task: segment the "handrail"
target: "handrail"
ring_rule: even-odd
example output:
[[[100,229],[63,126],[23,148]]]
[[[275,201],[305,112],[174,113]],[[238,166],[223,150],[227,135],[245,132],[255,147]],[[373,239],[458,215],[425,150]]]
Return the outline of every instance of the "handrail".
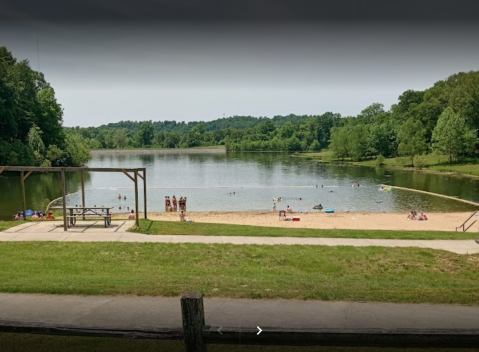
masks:
[[[477,212],[474,212],[463,224],[457,227],[456,226],[456,231],[457,233],[457,229],[462,227],[463,228],[463,232],[466,232],[476,221],[472,224],[466,229],[465,228],[465,224],[475,215],[476,215]]]

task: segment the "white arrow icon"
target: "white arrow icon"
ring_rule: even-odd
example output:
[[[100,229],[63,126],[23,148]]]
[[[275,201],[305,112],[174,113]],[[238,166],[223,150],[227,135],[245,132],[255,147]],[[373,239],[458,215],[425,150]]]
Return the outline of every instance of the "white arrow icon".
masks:
[[[222,335],[221,331],[220,331],[222,327],[220,327],[217,331]]]
[[[262,330],[258,325],[257,327],[259,331],[257,334],[258,336],[262,331]]]

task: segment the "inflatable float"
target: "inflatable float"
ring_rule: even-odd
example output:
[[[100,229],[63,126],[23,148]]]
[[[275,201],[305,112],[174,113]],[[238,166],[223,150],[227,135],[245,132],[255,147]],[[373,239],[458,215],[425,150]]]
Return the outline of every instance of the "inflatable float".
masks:
[[[334,213],[334,209],[327,209],[326,208],[325,213]]]

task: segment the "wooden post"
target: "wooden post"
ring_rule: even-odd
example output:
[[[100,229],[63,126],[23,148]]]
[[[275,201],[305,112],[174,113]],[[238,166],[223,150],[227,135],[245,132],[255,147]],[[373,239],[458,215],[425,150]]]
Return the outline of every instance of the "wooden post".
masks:
[[[80,172],[81,176],[81,183],[82,201],[82,207],[84,208],[85,206],[85,197],[84,180],[84,171],[82,171]],[[85,220],[85,216],[83,214],[83,220]],[[82,213],[84,213],[84,210],[83,208]]]
[[[25,194],[24,175],[24,171],[21,171],[21,176],[20,174],[21,180],[21,184],[22,198],[22,202],[23,216],[25,222],[26,220],[26,201]]]
[[[203,294],[199,292],[189,292],[181,297],[181,304],[183,327],[183,337],[185,345],[185,352],[206,352],[206,345],[203,339],[203,327],[205,324],[203,298]]]
[[[66,187],[65,176],[65,172],[64,168],[61,168],[61,177],[62,191],[63,211],[63,217],[64,227],[64,231],[67,231],[67,222],[66,203]]]
[[[135,214],[136,226],[139,227],[139,211],[138,206],[139,208],[138,190],[138,170],[135,170],[134,173],[135,191],[135,208],[136,206]]]
[[[147,219],[147,194],[146,177],[146,170],[147,169],[143,170],[143,179],[144,197],[144,219]]]

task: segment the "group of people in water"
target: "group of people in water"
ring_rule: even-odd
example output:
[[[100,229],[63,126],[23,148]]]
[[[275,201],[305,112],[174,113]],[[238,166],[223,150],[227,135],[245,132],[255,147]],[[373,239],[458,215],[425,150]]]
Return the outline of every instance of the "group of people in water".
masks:
[[[186,211],[186,207],[187,197],[185,197],[181,196],[178,200],[174,194],[170,200],[170,196],[165,196],[165,211],[168,212],[178,211],[178,207],[181,212],[182,212]]]

